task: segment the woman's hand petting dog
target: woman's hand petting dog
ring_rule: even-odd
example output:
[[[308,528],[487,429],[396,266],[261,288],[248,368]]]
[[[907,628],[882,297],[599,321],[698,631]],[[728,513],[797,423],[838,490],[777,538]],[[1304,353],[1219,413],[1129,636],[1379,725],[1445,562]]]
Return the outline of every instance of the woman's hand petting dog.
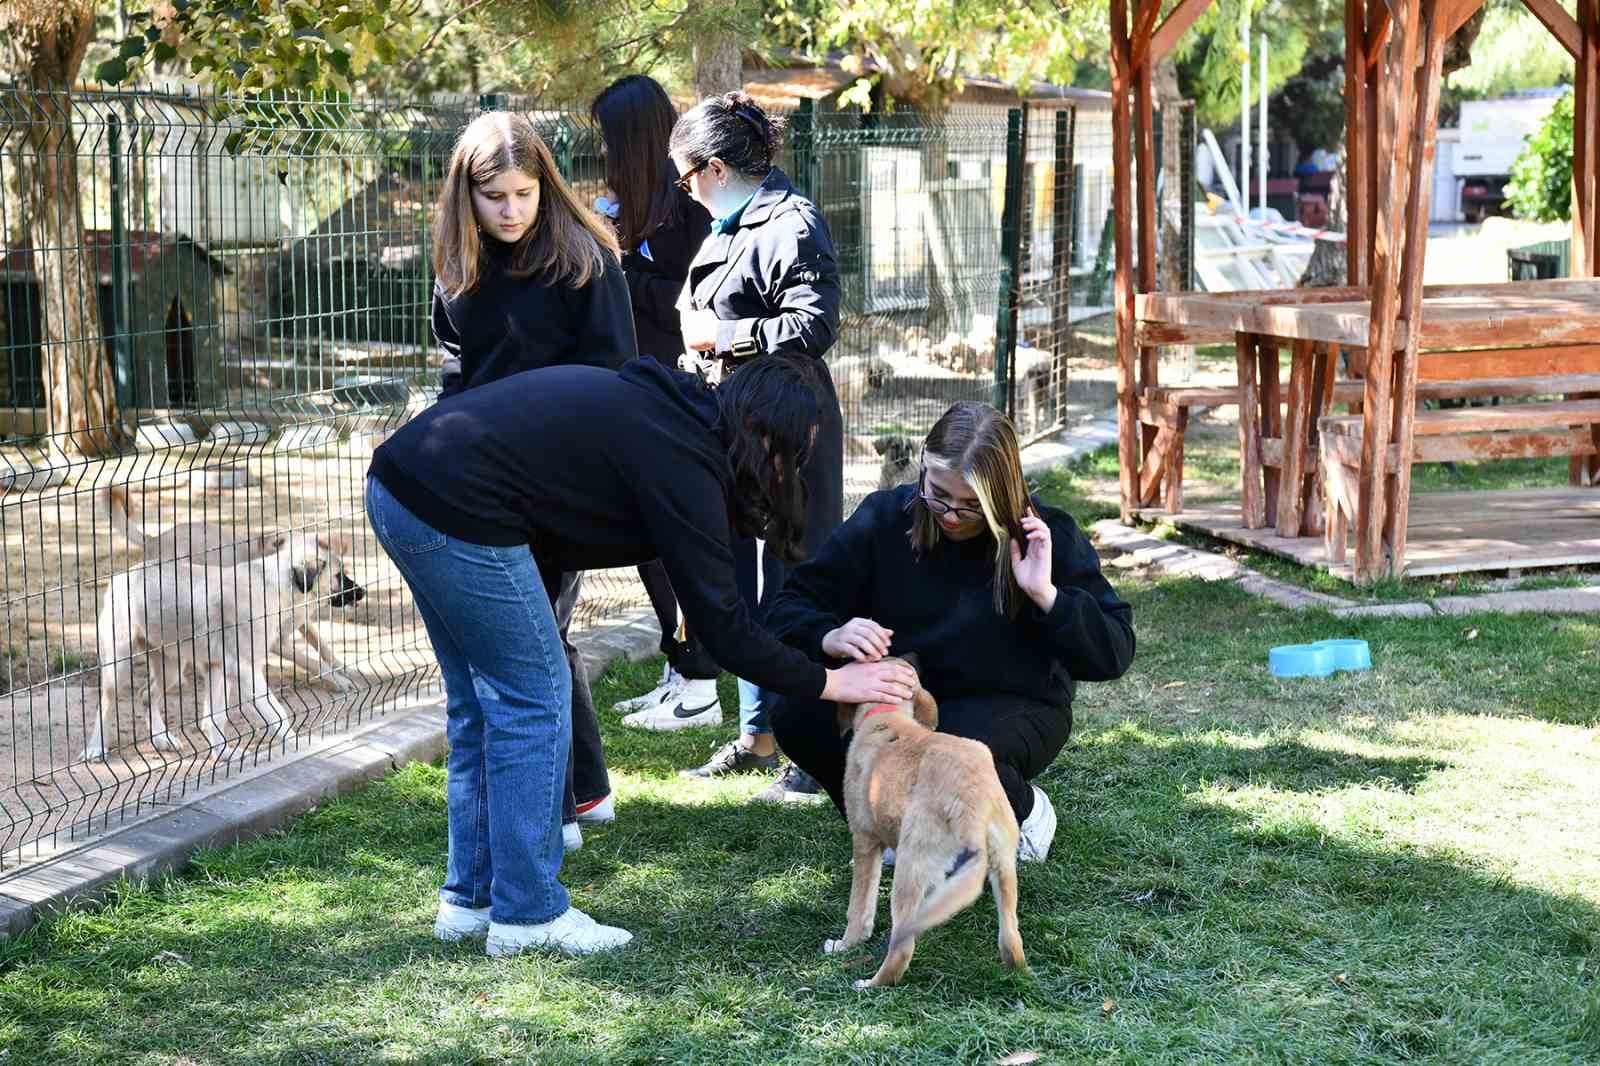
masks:
[[[1028,513],[1021,518],[1021,525],[1026,532],[1027,554],[1023,554],[1022,546],[1013,538],[1010,545],[1012,571],[1018,586],[1042,611],[1048,613],[1054,604],[1057,593],[1052,581],[1052,546],[1050,528],[1030,507]]]
[[[853,659],[863,662],[876,662],[888,654],[893,632],[868,618],[857,617],[823,635],[821,650],[832,659]]]
[[[917,689],[917,676],[913,668],[899,658],[880,662],[862,662],[827,671],[827,680],[820,700],[849,704],[878,703],[901,703],[913,698]]]

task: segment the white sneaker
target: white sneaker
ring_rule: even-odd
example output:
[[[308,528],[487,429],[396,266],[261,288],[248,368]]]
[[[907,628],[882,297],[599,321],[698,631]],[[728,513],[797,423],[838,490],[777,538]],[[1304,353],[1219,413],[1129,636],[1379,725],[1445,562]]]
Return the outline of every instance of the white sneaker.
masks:
[[[490,907],[470,908],[457,905],[441,899],[434,927],[434,935],[436,939],[449,942],[484,936],[491,925]]]
[[[668,664],[664,665],[661,680],[656,687],[645,694],[613,703],[614,710],[625,713],[642,710],[657,705],[666,699],[685,683],[685,679]]]
[[[549,948],[566,954],[580,955],[620,948],[631,941],[633,935],[624,929],[602,925],[577,908],[570,906],[565,912],[551,921],[535,925],[510,925],[492,922],[487,932],[486,953],[494,957],[510,956],[531,948]]]
[[[1050,799],[1037,785],[1031,786],[1034,796],[1034,804],[1030,813],[1020,826],[1021,835],[1018,848],[1018,860],[1022,862],[1042,862],[1047,856],[1057,828],[1057,817]]]
[[[613,796],[608,794],[600,800],[578,805],[576,815],[578,825],[596,825],[607,824],[615,821],[616,816]]]
[[[562,827],[563,849],[566,853],[582,849],[583,839],[581,829],[577,822],[563,823]]]
[[[622,720],[625,725],[655,731],[674,731],[692,727],[721,725],[722,711],[714,680],[683,681],[682,686],[659,703],[625,716]]]

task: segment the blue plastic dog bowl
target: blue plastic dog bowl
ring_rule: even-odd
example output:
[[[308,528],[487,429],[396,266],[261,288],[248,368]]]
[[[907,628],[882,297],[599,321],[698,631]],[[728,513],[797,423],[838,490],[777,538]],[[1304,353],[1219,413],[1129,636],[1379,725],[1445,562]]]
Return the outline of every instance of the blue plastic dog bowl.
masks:
[[[1343,671],[1363,671],[1369,669],[1372,664],[1370,649],[1367,641],[1358,639],[1331,639],[1317,642],[1317,646],[1328,648],[1333,654],[1335,669]]]
[[[1277,677],[1327,676],[1336,670],[1334,651],[1320,644],[1302,644],[1273,647],[1269,652],[1269,671]]]

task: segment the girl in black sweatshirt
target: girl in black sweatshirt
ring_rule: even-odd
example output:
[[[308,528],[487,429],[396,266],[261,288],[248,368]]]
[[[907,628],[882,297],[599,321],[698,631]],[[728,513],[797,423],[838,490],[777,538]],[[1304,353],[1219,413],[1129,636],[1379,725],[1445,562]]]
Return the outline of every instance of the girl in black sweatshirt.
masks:
[[[693,260],[710,229],[710,213],[674,184],[678,176],[668,157],[668,141],[678,115],[664,89],[647,75],[629,75],[613,83],[596,97],[589,111],[601,135],[609,197],[595,206],[613,218],[623,254],[622,263],[632,304],[640,354],[674,367],[685,350],[677,303]],[[678,603],[662,563],[655,559],[637,569],[661,628],[660,650],[668,659],[660,685],[649,693],[617,704],[626,724],[650,729],[671,730],[722,722],[715,681],[720,671],[691,633],[678,640]]]
[[[433,332],[445,354],[441,399],[524,371],[558,365],[586,364],[615,370],[637,355],[628,288],[619,261],[619,246],[608,225],[580,204],[557,169],[552,154],[524,115],[501,111],[481,115],[465,128],[454,149],[438,203],[439,230],[434,245],[435,288],[431,317]],[[569,850],[582,845],[578,820],[608,820],[610,788],[598,723],[581,658],[567,634],[580,589],[581,572],[543,574],[551,595],[572,677],[572,742],[564,809],[564,843]]]
[[[1044,859],[1057,822],[1049,797],[1028,782],[1051,763],[1070,735],[1075,683],[1116,679],[1127,670],[1135,650],[1131,608],[1118,598],[1100,572],[1097,555],[1069,515],[1027,496],[1014,429],[1003,414],[986,404],[962,401],[950,407],[926,438],[919,482],[870,495],[809,562],[800,565],[767,608],[766,623],[782,640],[818,659],[876,661],[888,654],[916,653],[922,683],[940,704],[939,731],[982,741],[993,751],[997,773],[1023,829],[1022,859]],[[839,738],[830,712],[805,699],[777,699],[773,716],[778,743],[795,764],[816,777],[840,809],[847,739]]]

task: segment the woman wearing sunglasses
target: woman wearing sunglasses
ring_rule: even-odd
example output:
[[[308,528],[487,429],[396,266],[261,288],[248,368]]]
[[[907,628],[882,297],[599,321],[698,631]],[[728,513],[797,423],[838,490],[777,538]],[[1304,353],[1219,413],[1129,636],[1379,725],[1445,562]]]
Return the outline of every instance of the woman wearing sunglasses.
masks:
[[[776,353],[812,358],[820,377],[820,417],[815,444],[801,475],[808,495],[804,557],[814,552],[843,518],[843,425],[835,388],[822,358],[835,341],[839,324],[840,289],[831,234],[820,212],[774,163],[782,128],[744,93],[733,92],[704,100],[677,120],[668,145],[680,187],[713,215],[712,230],[694,260],[679,304],[684,345],[713,381],[741,372],[740,367]],[[747,681],[740,681],[741,734],[690,774],[705,777],[744,771],[777,769],[778,756],[760,692]],[[785,568],[774,552],[765,552],[753,541],[739,545],[741,592],[752,607],[782,586]],[[802,776],[787,772],[770,798],[796,798],[815,793],[815,785]]]
[[[939,731],[978,740],[988,746],[1023,833],[1019,857],[1028,862],[1046,858],[1057,818],[1048,795],[1030,782],[1052,762],[1070,736],[1075,683],[1116,679],[1126,671],[1135,653],[1131,611],[1102,576],[1096,552],[1068,514],[1029,498],[1011,421],[987,403],[957,402],[946,411],[924,441],[919,481],[870,495],[810,561],[799,566],[767,608],[767,626],[782,640],[820,660],[874,662],[890,654],[916,653],[922,683],[939,702]],[[848,739],[839,737],[831,709],[803,699],[775,700],[772,715],[777,739],[785,754],[816,778],[843,812],[842,785]]]

